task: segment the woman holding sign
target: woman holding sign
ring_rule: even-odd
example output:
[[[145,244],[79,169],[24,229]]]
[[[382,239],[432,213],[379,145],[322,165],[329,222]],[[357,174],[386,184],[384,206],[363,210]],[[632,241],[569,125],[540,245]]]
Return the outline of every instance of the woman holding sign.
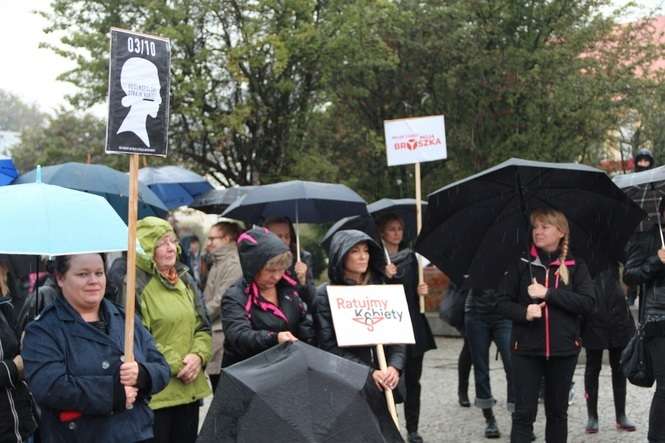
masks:
[[[515,410],[512,417],[511,443],[531,442],[533,425],[537,412],[539,386],[543,377],[545,385],[546,442],[567,442],[567,421],[568,395],[581,346],[580,332],[580,317],[590,313],[594,305],[593,286],[586,264],[570,255],[570,231],[568,222],[564,214],[554,209],[536,209],[530,215],[532,230],[532,245],[529,256],[519,260],[506,276],[505,285],[500,292],[497,309],[513,321],[511,344],[512,354],[512,375],[515,400]]]
[[[419,296],[425,296],[428,292],[428,287],[426,283],[418,284],[418,262],[414,252],[407,248],[400,250],[399,248],[404,236],[404,222],[398,215],[388,214],[377,220],[377,226],[385,248],[389,255],[391,263],[395,268],[396,273],[391,282],[403,284],[415,338],[415,344],[406,346],[406,363],[404,371],[405,375],[406,395],[404,406],[407,432],[409,443],[419,443],[423,441],[418,432],[421,387],[420,382],[423,366],[424,353],[436,347],[430,327],[424,314],[420,313],[419,302]]]
[[[285,274],[293,259],[292,254],[287,246],[274,234],[265,228],[254,228],[240,235],[237,242],[243,277],[227,290],[222,300],[222,323],[225,335],[222,367],[226,367],[255,355],[279,343],[300,339],[311,344],[314,338],[312,319],[298,293],[296,281]]]
[[[357,285],[380,284],[385,283],[385,260],[384,253],[377,243],[366,234],[357,230],[343,230],[336,233],[333,237],[330,245],[328,275],[330,285]],[[378,360],[373,346],[360,346],[341,348],[338,345],[327,293],[327,284],[318,288],[315,304],[315,326],[319,348],[373,368],[372,377],[376,385],[380,390],[387,389],[392,390],[396,388],[405,363],[405,346],[399,345],[386,346],[387,369],[383,370],[378,370]]]
[[[104,259],[100,253],[56,257],[55,263],[58,294],[53,303],[45,308],[37,318],[28,325],[23,342],[23,357],[28,381],[33,394],[42,411],[39,430],[41,442],[132,442],[143,441],[153,437],[153,413],[148,406],[149,398],[163,389],[170,378],[168,365],[156,347],[153,339],[137,317],[135,321],[134,350],[135,361],[124,362],[125,315],[123,310],[104,298],[106,283]]]

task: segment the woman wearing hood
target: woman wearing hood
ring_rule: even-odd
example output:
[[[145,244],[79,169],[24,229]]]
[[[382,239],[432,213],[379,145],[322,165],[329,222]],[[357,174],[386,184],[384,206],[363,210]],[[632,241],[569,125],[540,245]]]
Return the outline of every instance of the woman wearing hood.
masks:
[[[310,253],[304,249],[300,249],[300,261],[294,260],[298,256],[297,249],[296,234],[292,221],[287,217],[272,217],[265,221],[264,226],[277,236],[290,250],[294,258],[292,263],[287,270],[287,274],[297,282],[297,287],[300,297],[308,306],[312,306],[316,292],[316,288],[314,284],[314,272],[312,264],[312,257]]]
[[[198,432],[198,422],[201,400],[212,393],[203,369],[211,356],[211,333],[201,294],[187,267],[178,262],[178,257],[181,253],[177,237],[171,225],[166,221],[156,217],[147,217],[137,222],[137,235],[142,251],[137,251],[137,266],[136,285],[137,303],[143,323],[154,338],[158,349],[164,356],[170,368],[170,380],[165,389],[152,397],[150,406],[155,412],[154,442],[195,442]]]
[[[243,277],[231,286],[226,292],[222,300],[222,323],[225,337],[222,367],[226,367],[255,355],[279,343],[300,339],[311,344],[314,337],[311,318],[306,305],[299,296],[296,281],[286,273],[293,259],[291,251],[278,237],[267,229],[261,227],[249,230],[239,236],[237,242]]]
[[[377,227],[384,246],[389,255],[395,274],[392,281],[403,284],[415,338],[415,344],[406,346],[405,384],[406,388],[406,395],[404,405],[406,424],[409,443],[422,443],[423,440],[417,432],[420,412],[420,396],[421,390],[420,379],[422,374],[424,353],[436,347],[431,330],[425,315],[420,312],[419,296],[428,294],[428,287],[426,283],[418,284],[418,262],[414,252],[407,248],[399,249],[404,237],[404,222],[397,214],[387,214],[378,220]]]
[[[356,230],[343,230],[335,233],[330,243],[328,273],[330,285],[357,285],[382,284],[386,282],[385,271],[386,264],[383,251],[373,239],[363,232]],[[396,345],[386,346],[387,369],[381,370],[377,369],[379,365],[373,346],[362,346],[339,348],[337,341],[327,294],[327,284],[318,287],[315,306],[315,327],[317,335],[318,345],[322,349],[373,368],[372,377],[378,389],[395,389],[405,362],[405,345]]]

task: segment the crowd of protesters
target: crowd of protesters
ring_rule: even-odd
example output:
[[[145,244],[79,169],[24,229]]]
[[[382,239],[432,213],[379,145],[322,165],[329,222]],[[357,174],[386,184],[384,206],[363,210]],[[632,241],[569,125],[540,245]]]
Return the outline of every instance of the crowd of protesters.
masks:
[[[203,248],[192,237],[184,244],[168,221],[153,217],[143,218],[137,226],[135,361],[124,362],[124,256],[108,267],[103,253],[56,257],[47,282],[27,299],[19,314],[12,305],[18,289],[8,263],[0,259],[0,436],[0,442],[115,441],[194,442],[199,429],[199,406],[217,387],[222,369],[258,354],[280,343],[299,340],[369,367],[374,396],[390,388],[404,404],[408,443],[422,443],[418,430],[424,353],[436,347],[427,319],[420,313],[418,299],[430,289],[418,280],[418,261],[412,250],[403,248],[405,221],[395,214],[377,219],[378,240],[358,230],[341,230],[332,237],[328,253],[328,283],[338,285],[401,284],[405,288],[416,344],[386,346],[387,368],[380,369],[373,347],[339,347],[324,283],[316,289],[311,256],[296,244],[294,226],[288,218],[274,218],[245,231],[233,222],[218,222],[210,228]],[[463,299],[465,348],[460,358],[459,404],[468,408],[468,372],[473,364],[476,390],[473,404],[483,411],[486,438],[501,437],[492,409],[497,404],[489,382],[489,342],[494,341],[501,356],[507,382],[506,402],[512,413],[511,442],[532,442],[539,395],[544,398],[546,419],[545,442],[566,442],[568,433],[567,412],[574,370],[582,347],[586,348],[585,388],[588,414],[587,433],[598,432],[598,381],[603,349],[609,349],[617,428],[626,431],[636,430],[626,413],[626,380],[617,361],[635,328],[620,280],[640,290],[640,303],[645,303],[647,350],[653,364],[656,387],[650,413],[648,436],[650,442],[665,442],[665,288],[665,256],[657,229],[630,242],[622,275],[617,265],[592,279],[584,261],[571,254],[569,222],[563,213],[548,208],[531,211],[531,250],[510,266],[502,285],[494,290],[471,290]]]

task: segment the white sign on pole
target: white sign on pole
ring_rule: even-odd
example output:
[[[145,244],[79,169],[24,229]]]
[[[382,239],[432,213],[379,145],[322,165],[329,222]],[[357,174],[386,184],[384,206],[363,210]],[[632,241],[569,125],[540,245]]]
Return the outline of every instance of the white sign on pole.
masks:
[[[414,344],[415,340],[404,290],[403,285],[359,285],[357,286],[328,286],[327,291],[336,335],[338,346],[342,347],[351,346],[360,346],[384,344]]]
[[[447,152],[445,136],[444,115],[392,120],[384,120],[384,127],[388,166],[417,163],[438,160],[447,158]]]

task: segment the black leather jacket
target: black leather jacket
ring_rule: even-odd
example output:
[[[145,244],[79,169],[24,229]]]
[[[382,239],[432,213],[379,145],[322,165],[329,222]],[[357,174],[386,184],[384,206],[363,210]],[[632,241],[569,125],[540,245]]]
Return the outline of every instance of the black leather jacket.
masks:
[[[627,258],[624,268],[623,280],[628,285],[632,286],[641,285],[640,302],[646,303],[645,310],[645,315],[649,317],[665,315],[665,266],[658,257],[657,252],[661,247],[658,227],[654,226],[651,231],[636,235],[632,238],[627,247]]]

